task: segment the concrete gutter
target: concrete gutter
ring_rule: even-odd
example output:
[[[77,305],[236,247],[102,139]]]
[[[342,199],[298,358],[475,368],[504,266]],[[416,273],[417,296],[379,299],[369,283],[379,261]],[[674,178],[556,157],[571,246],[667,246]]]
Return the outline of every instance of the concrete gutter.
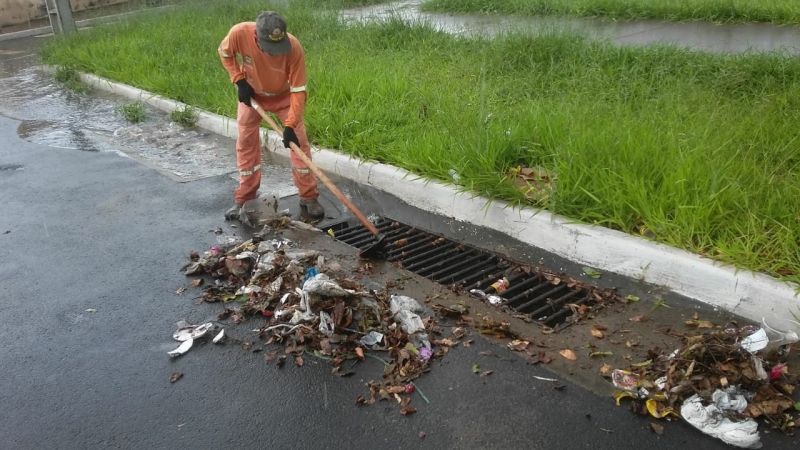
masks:
[[[520,241],[603,271],[616,273],[668,288],[677,293],[756,321],[767,315],[788,316],[790,312],[800,313],[800,303],[793,286],[770,276],[739,269],[639,237],[597,226],[578,224],[567,218],[534,208],[517,208],[504,201],[494,201],[459,190],[457,186],[424,179],[418,175],[390,165],[368,162],[329,149],[314,149],[314,161],[321,169],[392,194],[410,205],[429,212],[498,231]],[[83,73],[82,80],[89,85],[134,100],[139,100],[168,113],[186,105],[140,89]],[[207,112],[199,112],[198,126],[212,132],[235,139],[238,135],[236,120]],[[263,127],[264,145],[288,159],[289,151],[283,147],[281,137]]]
[[[77,28],[85,28],[94,26],[99,24],[124,20],[133,17],[145,14],[158,13],[175,8],[175,6],[164,6],[155,8],[107,16],[103,16],[84,20],[79,20],[75,22]],[[36,28],[15,32],[0,34],[0,42],[27,37],[46,35],[52,34],[52,28],[48,26],[46,27]]]

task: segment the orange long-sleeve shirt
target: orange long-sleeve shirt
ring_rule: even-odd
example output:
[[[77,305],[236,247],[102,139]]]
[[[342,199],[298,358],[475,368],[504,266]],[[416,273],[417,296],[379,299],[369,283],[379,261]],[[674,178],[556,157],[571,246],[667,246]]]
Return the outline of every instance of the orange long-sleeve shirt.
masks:
[[[284,126],[295,128],[302,120],[306,101],[306,71],[304,51],[296,36],[286,33],[291,45],[291,51],[284,55],[267,55],[258,47],[255,22],[244,22],[233,26],[218,48],[223,65],[228,72],[233,83],[245,78],[254,89],[257,95],[274,96],[290,92],[290,110]],[[237,60],[237,56],[241,58],[241,63]]]

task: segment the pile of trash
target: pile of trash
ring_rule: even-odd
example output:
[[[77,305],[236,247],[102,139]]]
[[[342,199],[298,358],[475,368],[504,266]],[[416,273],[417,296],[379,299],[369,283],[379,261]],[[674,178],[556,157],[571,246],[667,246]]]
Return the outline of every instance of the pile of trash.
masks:
[[[785,362],[792,344],[800,340],[794,330],[777,331],[765,320],[761,327],[747,326],[739,328],[733,324],[717,329],[709,322],[695,319],[686,325],[710,330],[705,332],[679,333],[671,330],[671,335],[682,338],[683,346],[667,354],[656,347],[648,351],[648,361],[632,364],[628,370],[615,370],[610,375],[617,390],[613,393],[619,406],[621,398],[632,397],[631,410],[660,419],[682,418],[701,431],[732,445],[744,448],[757,448],[761,446],[756,419],[763,419],[773,428],[791,435],[800,424],[797,414],[800,404],[791,399],[800,377],[790,373]],[[800,331],[800,323],[793,322],[796,330]],[[660,425],[653,424],[657,431]]]
[[[283,356],[276,350],[266,355],[266,359],[282,367],[287,359],[293,360],[298,367],[304,365],[304,357],[314,357],[329,361],[333,373],[340,376],[351,376],[353,364],[368,357],[379,360],[385,365],[382,381],[369,382],[370,398],[358,397],[357,403],[374,403],[377,398],[398,400],[403,415],[413,413],[415,409],[407,406],[411,398],[401,398],[399,394],[409,394],[415,390],[414,380],[429,370],[431,360],[447,353],[450,340],[433,341],[433,337],[442,332],[434,317],[421,315],[426,310],[416,299],[388,292],[397,284],[390,282],[380,290],[366,290],[355,280],[340,275],[344,272],[339,262],[326,262],[324,255],[315,250],[301,249],[287,239],[264,239],[263,233],[246,241],[234,236],[219,236],[218,244],[201,255],[195,252],[190,255],[191,261],[184,267],[185,275],[198,277],[191,284],[197,287],[210,278],[211,282],[202,287],[203,293],[198,302],[222,302],[227,308],[217,317],[221,320],[231,317],[235,323],[241,323],[255,316],[264,318],[268,322],[254,331],[265,345],[280,344],[285,348]],[[180,332],[184,345],[169,354],[176,356],[187,352],[197,334],[210,334],[211,323],[198,326],[185,326]],[[214,338],[215,344],[224,337],[223,331]]]

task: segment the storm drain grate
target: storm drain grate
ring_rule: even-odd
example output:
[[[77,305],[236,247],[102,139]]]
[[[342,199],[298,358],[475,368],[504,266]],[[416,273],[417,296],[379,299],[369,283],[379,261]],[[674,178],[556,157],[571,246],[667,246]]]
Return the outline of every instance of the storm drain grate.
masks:
[[[444,285],[457,285],[479,296],[485,296],[496,303],[508,306],[518,312],[530,316],[536,323],[553,328],[562,328],[573,310],[566,305],[581,305],[591,300],[586,289],[569,286],[565,283],[554,285],[535,271],[526,270],[524,265],[462,243],[458,243],[443,237],[401,223],[388,218],[381,218],[374,224],[384,237],[388,249],[386,261],[398,264],[412,272]],[[377,240],[361,223],[346,221],[323,227],[326,232],[333,232],[335,239],[359,249],[365,249]]]

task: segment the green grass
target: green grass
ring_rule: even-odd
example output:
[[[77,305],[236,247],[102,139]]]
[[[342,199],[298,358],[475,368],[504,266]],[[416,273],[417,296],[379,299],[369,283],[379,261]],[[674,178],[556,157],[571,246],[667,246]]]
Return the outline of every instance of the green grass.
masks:
[[[144,104],[140,101],[136,101],[128,104],[122,105],[116,108],[115,111],[122,116],[128,121],[132,123],[139,123],[144,121],[146,117],[146,109]]]
[[[424,24],[390,19],[383,23],[343,26],[335,14],[315,11],[298,1],[283,12],[306,50],[309,75],[309,101],[305,120],[314,143],[364,158],[393,164],[427,177],[451,181],[450,169],[457,171],[464,190],[517,204],[532,204],[508,176],[516,166],[541,167],[558,177],[540,205],[571,218],[639,235],[646,228],[658,241],[741,267],[798,281],[800,270],[800,158],[797,154],[800,113],[800,59],[771,54],[732,56],[713,55],[666,47],[617,47],[571,34],[509,35],[481,42],[439,33]],[[235,118],[237,94],[216,54],[217,45],[232,25],[270,6],[260,2],[220,2],[193,9],[97,29],[45,46],[41,56],[49,64],[73,63],[77,68],[164,95],[200,108]]]
[[[71,91],[78,93],[85,93],[89,91],[89,87],[80,80],[79,72],[72,66],[60,65],[56,67],[54,74],[54,79],[62,84]]]
[[[169,115],[170,120],[186,128],[190,128],[194,126],[198,121],[198,117],[195,108],[188,105],[183,106],[185,107],[174,109]]]
[[[462,13],[490,13],[528,15],[562,15],[590,17],[598,16],[619,19],[642,19],[651,18],[675,21],[698,20],[721,22],[770,22],[786,24],[800,24],[800,2],[793,0],[428,0],[421,8],[427,11]]]

